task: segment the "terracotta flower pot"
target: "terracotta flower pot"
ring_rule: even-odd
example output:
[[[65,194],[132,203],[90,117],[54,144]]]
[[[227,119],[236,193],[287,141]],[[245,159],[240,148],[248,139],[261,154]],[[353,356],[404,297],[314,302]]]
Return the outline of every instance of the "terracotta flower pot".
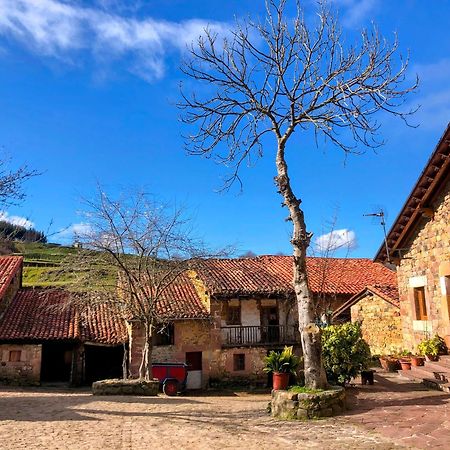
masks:
[[[416,367],[425,365],[424,364],[424,357],[418,356],[412,356],[411,358],[411,362],[412,366],[416,366]]]
[[[399,362],[398,359],[390,357],[380,357],[380,361],[381,367],[385,370],[390,372],[394,372],[400,368]]]
[[[426,361],[430,361],[430,362],[434,361],[438,361],[439,359],[438,355],[425,355],[425,357]]]
[[[288,386],[290,374],[289,373],[285,373],[273,372],[273,389],[276,390],[286,390]]]
[[[404,370],[411,370],[411,361],[407,360],[400,360],[401,369]]]

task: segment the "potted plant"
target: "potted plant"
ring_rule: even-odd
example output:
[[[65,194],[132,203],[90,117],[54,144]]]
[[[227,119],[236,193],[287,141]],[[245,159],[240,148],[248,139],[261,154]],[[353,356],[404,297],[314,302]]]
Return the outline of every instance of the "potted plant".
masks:
[[[424,364],[424,357],[422,356],[413,355],[412,357],[411,355],[411,362],[412,366],[418,367],[419,366],[423,366]]]
[[[436,334],[433,338],[423,340],[419,343],[418,348],[418,353],[425,356],[428,361],[435,361],[438,359],[438,355],[441,354],[446,353],[446,348],[445,343],[441,337]]]
[[[381,366],[383,369],[389,372],[394,372],[400,368],[398,367],[400,367],[398,358],[388,355],[386,356],[382,356],[379,358]]]
[[[411,364],[412,366],[411,359],[407,358],[403,358],[401,359],[400,360],[401,370],[411,370]]]
[[[269,354],[265,359],[265,363],[264,372],[273,374],[273,390],[283,390],[288,388],[290,374],[295,374],[295,369],[298,367],[300,360],[297,356],[293,354],[293,347],[286,346],[282,352],[272,351]]]

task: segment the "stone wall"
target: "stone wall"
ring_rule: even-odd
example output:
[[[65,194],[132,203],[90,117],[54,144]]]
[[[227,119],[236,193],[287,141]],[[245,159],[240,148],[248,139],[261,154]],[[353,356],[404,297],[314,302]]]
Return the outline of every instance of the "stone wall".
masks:
[[[287,420],[294,419],[301,420],[335,416],[342,413],[345,409],[345,388],[334,386],[327,390],[315,393],[298,393],[282,390],[273,390],[270,406],[270,410],[273,417]]]
[[[378,296],[369,293],[357,303],[351,307],[351,318],[352,322],[361,322],[363,337],[369,344],[372,354],[393,354],[397,353],[403,349],[403,344],[402,327],[400,313],[400,309]]]
[[[210,376],[213,381],[219,380],[222,381],[234,381],[238,382],[243,381],[253,383],[267,383],[267,374],[263,372],[264,364],[264,358],[267,354],[267,349],[261,348],[236,347],[228,349],[217,349],[212,352]],[[245,364],[243,370],[235,370],[235,355],[244,355]]]
[[[2,344],[0,347],[0,382],[9,384],[32,385],[40,385],[40,377],[42,345],[30,345]],[[13,352],[20,352],[20,354]]]
[[[449,305],[450,299],[450,182],[448,180],[442,192],[431,205],[434,211],[434,217],[430,218],[422,217],[416,227],[415,232],[406,244],[398,268],[398,277],[403,333],[405,347],[415,350],[416,346],[424,337],[437,333],[442,336],[450,334]],[[414,303],[414,287],[424,286],[428,317],[427,321],[417,320]]]
[[[202,352],[202,382],[205,387],[209,381],[210,361],[215,340],[212,334],[212,326],[209,320],[182,320],[174,322],[174,345],[153,346],[152,360],[156,362],[186,362],[186,352]],[[132,377],[137,378],[139,375],[139,364],[140,366],[144,337],[143,328],[135,321],[129,329],[131,333],[130,346],[130,355],[129,368]]]

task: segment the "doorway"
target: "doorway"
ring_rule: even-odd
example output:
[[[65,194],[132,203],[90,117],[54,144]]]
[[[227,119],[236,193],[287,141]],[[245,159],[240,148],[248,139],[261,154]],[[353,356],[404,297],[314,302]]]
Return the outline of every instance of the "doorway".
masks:
[[[261,334],[263,342],[274,343],[279,342],[280,333],[279,330],[279,323],[278,310],[277,306],[273,306],[269,307],[261,307],[261,326],[262,324]]]
[[[70,382],[73,354],[73,344],[51,342],[42,344],[41,375],[41,382]]]
[[[202,389],[202,352],[186,352],[186,364],[188,365],[187,370],[188,373],[187,378],[187,389]]]
[[[85,377],[84,382],[88,384],[104,379],[119,378],[123,378],[123,361],[124,351],[123,346],[116,346],[112,347],[108,346],[90,345],[85,345],[84,350]]]

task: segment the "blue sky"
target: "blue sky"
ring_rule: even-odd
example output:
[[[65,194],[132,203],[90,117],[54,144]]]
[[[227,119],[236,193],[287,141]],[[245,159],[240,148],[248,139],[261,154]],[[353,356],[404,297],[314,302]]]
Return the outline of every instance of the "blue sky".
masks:
[[[40,230],[56,231],[69,226],[80,228],[80,197],[92,197],[97,181],[112,193],[130,187],[143,187],[163,200],[187,205],[200,235],[213,246],[236,244],[239,254],[249,250],[259,254],[290,252],[288,225],[273,183],[275,173],[273,149],[267,146],[264,158],[242,172],[244,187],[242,194],[237,188],[225,193],[217,193],[226,170],[211,161],[185,155],[177,108],[173,105],[179,97],[178,82],[184,78],[178,68],[186,46],[207,24],[223,31],[233,25],[234,17],[257,16],[263,13],[263,1],[198,1],[194,0],[124,1],[0,0],[0,146],[16,165],[26,163],[43,173],[26,184],[27,200],[2,215],[28,218]],[[302,199],[308,226],[316,238],[327,232],[327,223],[337,216],[336,229],[349,231],[357,243],[350,256],[373,257],[381,242],[382,234],[379,224],[363,215],[381,206],[388,212],[388,226],[395,218],[450,118],[450,39],[448,35],[449,2],[357,0],[335,0],[347,40],[357,39],[358,30],[374,21],[389,40],[397,32],[402,52],[410,51],[412,78],[416,72],[421,80],[420,90],[409,100],[422,106],[413,121],[419,125],[418,129],[407,128],[401,121],[383,120],[382,134],[388,143],[375,154],[371,152],[344,160],[342,153],[327,144],[316,148],[312,141],[299,139],[289,157],[295,190]],[[307,16],[314,13],[314,3],[306,0],[303,4]],[[69,243],[72,237],[66,232],[51,239]]]

